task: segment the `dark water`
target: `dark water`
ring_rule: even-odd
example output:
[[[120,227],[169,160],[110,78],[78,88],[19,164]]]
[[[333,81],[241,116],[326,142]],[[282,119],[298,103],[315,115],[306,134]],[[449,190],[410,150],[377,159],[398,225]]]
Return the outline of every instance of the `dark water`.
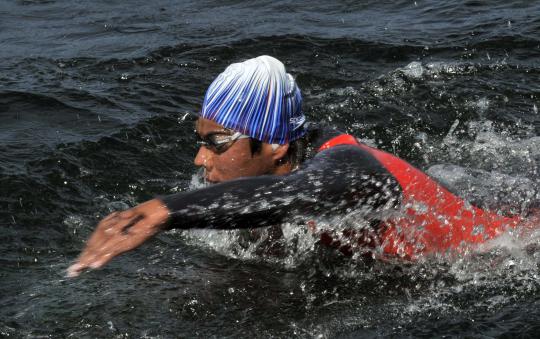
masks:
[[[359,260],[342,258],[314,245],[314,239],[303,230],[283,226],[292,248],[286,258],[259,257],[252,246],[239,246],[237,232],[174,232],[160,235],[140,249],[111,263],[108,267],[73,280],[64,277],[66,267],[74,260],[98,220],[111,211],[127,208],[152,197],[198,187],[192,159],[196,150],[191,112],[198,111],[206,86],[230,63],[267,53],[281,59],[303,89],[306,115],[313,121],[326,121],[411,161],[470,199],[488,206],[504,205],[519,212],[540,201],[538,192],[540,155],[540,3],[536,1],[251,1],[30,1],[5,0],[0,3],[0,331],[2,337],[322,337],[536,336],[540,329],[540,235],[523,242],[508,234],[483,250],[458,257],[425,258],[418,263],[388,262],[367,266]]]

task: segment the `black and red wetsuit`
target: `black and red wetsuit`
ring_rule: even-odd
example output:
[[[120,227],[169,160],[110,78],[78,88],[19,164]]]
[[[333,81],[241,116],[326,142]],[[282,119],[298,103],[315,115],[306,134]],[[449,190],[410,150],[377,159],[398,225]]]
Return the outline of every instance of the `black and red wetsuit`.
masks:
[[[356,138],[333,130],[317,129],[310,132],[310,146],[314,155],[303,163],[299,169],[284,176],[268,175],[236,179],[196,190],[179,193],[161,198],[171,211],[170,228],[188,229],[193,228],[230,229],[264,227],[292,221],[308,222],[314,217],[343,215],[357,209],[369,207],[375,238],[356,237],[354,241],[367,242],[366,246],[378,246],[379,253],[413,259],[421,253],[444,252],[491,239],[510,227],[514,227],[521,221],[520,217],[504,217],[469,204],[402,159],[358,142]],[[333,240],[323,233],[322,242],[330,245]],[[353,229],[345,235],[357,234]]]

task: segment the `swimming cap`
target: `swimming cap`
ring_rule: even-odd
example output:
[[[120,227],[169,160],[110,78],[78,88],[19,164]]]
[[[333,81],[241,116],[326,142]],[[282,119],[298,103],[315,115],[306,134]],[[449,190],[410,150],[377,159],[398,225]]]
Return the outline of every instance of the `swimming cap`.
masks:
[[[286,72],[283,64],[278,60],[269,56],[260,56],[240,63],[232,64],[214,80],[207,90],[200,116],[213,121],[225,127],[242,133],[260,141],[275,144],[284,144],[302,137],[306,131],[304,127],[305,117],[302,110],[302,100],[301,93],[292,76]]]

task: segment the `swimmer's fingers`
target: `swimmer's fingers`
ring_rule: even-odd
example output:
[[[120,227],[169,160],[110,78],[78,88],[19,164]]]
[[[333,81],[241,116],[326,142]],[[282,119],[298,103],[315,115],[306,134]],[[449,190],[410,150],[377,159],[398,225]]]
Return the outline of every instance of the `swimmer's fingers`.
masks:
[[[68,268],[68,276],[73,277],[78,275],[83,271],[90,268],[100,268],[112,259],[120,254],[140,246],[143,242],[157,233],[168,219],[169,211],[161,201],[155,199],[123,212],[113,213],[101,221],[87,243],[85,248],[75,263]]]
[[[127,211],[120,213],[116,212],[110,215],[100,222],[88,241],[84,249],[79,258],[92,257],[96,252],[100,252],[101,248],[108,240],[120,234],[137,220],[141,217],[129,211],[129,217],[125,216]]]
[[[150,223],[143,219],[131,227],[127,233],[122,233],[112,238],[102,247],[100,249],[99,253],[95,253],[88,262],[84,262],[88,267],[94,269],[101,268],[115,257],[121,254],[134,249],[140,246],[147,240],[156,234],[159,230]]]
[[[129,237],[124,231],[142,217],[132,213],[127,216],[123,213],[114,213],[110,215],[101,222],[99,224],[87,243],[83,251],[75,264],[68,268],[68,276],[76,276],[86,269],[102,267],[95,262],[104,261],[103,257],[111,256],[109,260],[115,256],[113,249],[116,244]]]

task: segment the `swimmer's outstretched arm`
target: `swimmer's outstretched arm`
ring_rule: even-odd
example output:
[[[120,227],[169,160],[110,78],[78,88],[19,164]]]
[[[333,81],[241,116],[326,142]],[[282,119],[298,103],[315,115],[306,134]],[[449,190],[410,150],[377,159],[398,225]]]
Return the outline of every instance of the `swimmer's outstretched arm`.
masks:
[[[188,229],[192,228],[223,229],[253,228],[274,225],[288,220],[292,217],[310,217],[327,214],[334,215],[354,206],[367,204],[376,207],[399,195],[399,191],[392,190],[399,186],[385,169],[362,150],[354,146],[341,146],[320,153],[299,170],[283,176],[270,175],[242,178],[210,186],[202,189],[180,193],[162,198],[170,212],[170,219],[167,228]]]
[[[137,247],[163,229],[178,228],[182,229],[199,228],[225,229],[262,227],[280,223],[292,216],[303,215],[307,217],[316,215],[335,214],[357,205],[368,204],[375,207],[396,199],[399,195],[398,185],[389,173],[366,152],[355,146],[339,146],[319,153],[299,170],[283,176],[270,175],[237,179],[196,190],[176,194],[152,200],[126,211],[112,214],[103,220],[92,235],[77,262],[68,269],[68,276],[75,276],[87,268],[100,268],[116,256]]]

